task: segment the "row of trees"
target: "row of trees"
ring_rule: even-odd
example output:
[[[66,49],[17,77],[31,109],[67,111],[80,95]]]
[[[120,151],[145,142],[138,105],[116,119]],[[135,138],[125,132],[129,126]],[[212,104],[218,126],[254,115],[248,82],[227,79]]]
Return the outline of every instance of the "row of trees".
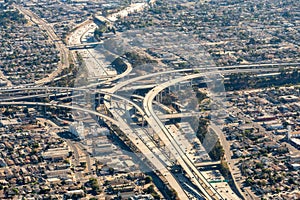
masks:
[[[116,34],[116,31],[114,27],[109,25],[105,23],[99,25],[98,26],[95,30],[94,32],[94,36],[96,40],[100,41],[103,36],[104,33],[108,33],[112,32],[112,33]]]
[[[229,168],[226,161],[224,159],[224,155],[225,153],[223,148],[215,132],[211,131],[208,131],[209,120],[204,118],[200,118],[199,120],[199,124],[197,132],[197,136],[201,143],[204,144],[204,143],[209,144],[214,144],[214,145],[212,149],[210,145],[204,145],[204,146],[207,152],[208,151],[210,158],[214,161],[216,161],[221,160],[220,171],[224,178],[228,180],[231,180],[231,176]],[[217,142],[214,141],[217,140]]]
[[[152,63],[157,63],[157,61],[151,59],[145,56],[141,55],[136,52],[132,52],[132,51],[130,52],[126,52],[125,55],[127,59],[132,65],[133,68],[139,66]]]
[[[151,194],[154,198],[155,199],[160,199],[160,198],[159,194],[155,191],[154,186],[155,185],[151,185],[142,191],[146,192],[144,193]]]
[[[254,75],[256,74],[246,73],[241,73],[233,74],[229,75],[229,80],[227,80],[224,84],[227,90],[237,90],[253,88],[259,88],[275,86],[279,86],[287,84],[298,84],[300,81],[300,74],[298,70],[298,69],[289,70],[287,69],[281,69],[279,75],[268,76],[264,77],[258,77]]]

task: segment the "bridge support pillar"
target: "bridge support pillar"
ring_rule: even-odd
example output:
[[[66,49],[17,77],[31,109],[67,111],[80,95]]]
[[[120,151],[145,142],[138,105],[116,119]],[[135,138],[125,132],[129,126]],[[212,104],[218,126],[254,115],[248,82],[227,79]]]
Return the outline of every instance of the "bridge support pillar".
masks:
[[[122,101],[123,106],[124,104],[124,110],[126,114],[127,108],[127,102],[126,101]]]
[[[145,124],[145,120],[143,115],[142,117],[142,128],[144,128]]]
[[[160,97],[160,102],[158,103],[161,103],[162,102],[163,92],[161,92],[159,93]]]
[[[180,83],[178,83],[178,90],[182,89],[181,88]]]

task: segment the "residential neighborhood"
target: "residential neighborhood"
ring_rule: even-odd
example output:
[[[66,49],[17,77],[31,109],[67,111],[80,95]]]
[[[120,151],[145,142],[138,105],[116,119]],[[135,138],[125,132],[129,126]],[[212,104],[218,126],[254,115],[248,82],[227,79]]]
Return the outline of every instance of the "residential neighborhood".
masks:
[[[223,0],[73,0],[0,0],[0,199],[7,200],[23,199],[146,200],[162,199],[169,200],[300,200],[300,42],[300,1],[263,0],[259,1]]]

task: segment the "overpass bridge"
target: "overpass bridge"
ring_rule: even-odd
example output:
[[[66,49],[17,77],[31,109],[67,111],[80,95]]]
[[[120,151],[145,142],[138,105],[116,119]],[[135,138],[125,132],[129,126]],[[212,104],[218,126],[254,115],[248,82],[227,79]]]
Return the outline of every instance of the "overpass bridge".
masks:
[[[72,45],[65,46],[70,50],[72,50],[83,49],[94,48],[96,46],[100,44],[103,44],[103,41],[98,42],[84,43]]]
[[[190,112],[192,113],[187,112],[183,112],[181,113],[165,114],[158,115],[159,118],[162,119],[170,119],[185,118],[194,117],[198,117],[209,114],[209,112]]]
[[[198,167],[210,167],[214,166],[221,165],[221,161],[206,161],[208,162],[204,162],[196,163],[195,166]]]
[[[187,174],[190,178],[196,184],[198,188],[208,199],[212,199],[215,197],[220,198],[219,194],[216,193],[207,182],[203,176],[195,169],[196,166],[192,164],[189,158],[185,156],[181,149],[168,132],[163,126],[152,109],[152,105],[154,97],[165,88],[173,85],[178,82],[203,76],[203,73],[199,74],[193,74],[170,81],[155,87],[153,90],[148,93],[144,100],[144,108],[146,112],[144,110],[140,110],[140,112],[147,115],[143,115],[146,120],[151,124],[155,132],[162,135],[165,134],[164,138],[167,139],[163,141],[169,141],[170,146],[173,146],[172,155],[179,156],[180,162]],[[120,128],[125,126],[125,122],[119,122],[123,119],[115,113],[117,119],[107,118],[106,119],[119,125]],[[166,166],[164,162],[159,163],[160,160],[156,157],[155,162],[153,159],[153,153],[146,157],[154,162],[151,162],[155,165],[161,165],[162,168]],[[60,105],[49,104],[45,103],[46,106],[50,106],[67,107],[84,111],[84,112],[89,111],[82,108]],[[0,102],[0,105],[11,105],[16,104],[21,105],[25,105],[24,102]],[[92,91],[101,93],[101,91],[85,89],[81,88],[72,88],[72,90],[84,91],[88,93]],[[131,80],[127,82],[125,81],[120,84],[123,84],[111,89],[113,90],[119,88],[120,89],[130,82],[135,80],[131,78]],[[67,89],[65,90],[71,89],[66,87],[64,88],[59,87],[55,88],[45,87],[41,89],[47,90],[51,89],[56,90]],[[172,175],[168,174],[168,182],[176,181]],[[238,71],[244,71],[242,70],[230,69],[225,73],[234,73]],[[132,131],[131,128],[128,127],[123,131],[130,135]],[[248,70],[250,69],[245,69],[245,71],[258,71],[258,69]],[[166,170],[162,170],[162,174],[166,173],[167,175],[168,171]],[[34,90],[34,88],[27,88],[24,90]],[[39,105],[39,103],[33,103],[30,105]],[[279,70],[277,69],[267,69],[273,71]],[[142,153],[149,153],[149,149]],[[179,189],[180,189],[175,183],[175,185],[171,184]],[[132,134],[132,139],[137,139]],[[108,91],[106,95],[112,95]],[[140,140],[141,144],[144,141]],[[268,71],[265,69],[261,71]],[[143,147],[148,148],[147,145]],[[18,88],[17,90],[23,90]],[[125,101],[129,99],[123,99]],[[201,180],[195,180],[199,178]],[[105,94],[105,92],[102,93]]]
[[[157,84],[148,84],[144,85],[136,85],[132,86],[124,87],[117,91],[127,91],[136,90],[147,89],[151,89],[157,86]]]

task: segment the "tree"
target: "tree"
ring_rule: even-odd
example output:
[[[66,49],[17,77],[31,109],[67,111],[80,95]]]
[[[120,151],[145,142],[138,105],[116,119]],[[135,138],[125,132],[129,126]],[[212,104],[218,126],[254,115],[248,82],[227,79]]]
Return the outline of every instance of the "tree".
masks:
[[[248,44],[247,42],[248,45],[251,44],[253,45],[257,43],[256,42],[254,38],[250,38]]]
[[[114,173],[114,168],[110,167],[109,170],[108,170],[110,175],[113,175]]]
[[[5,116],[9,116],[13,113],[8,109],[10,108],[6,108],[6,109],[3,114]]]
[[[165,95],[167,96],[162,97],[162,104],[169,106],[172,104],[172,99],[170,95]]]
[[[289,178],[288,181],[289,184],[295,184],[295,180],[293,178]]]
[[[204,99],[208,98],[206,94],[202,92],[198,91],[197,90],[196,96],[200,104]]]
[[[38,148],[39,147],[39,143],[38,142],[34,142],[36,143],[33,143],[32,148]]]
[[[230,172],[227,162],[223,160],[221,160],[221,164],[220,169],[221,174],[225,177],[224,178],[228,180],[229,178],[230,180]]]
[[[252,186],[254,182],[252,178],[248,177],[246,180],[246,184],[249,186]]]
[[[168,195],[171,199],[178,199],[177,194],[177,193],[173,188],[171,189],[166,191]]]
[[[86,168],[86,164],[87,166],[86,162],[80,162],[81,167]]]
[[[209,154],[212,159],[213,160],[218,161],[216,160],[221,160],[223,158],[224,154],[224,150],[222,146],[219,141],[214,145],[213,149],[209,152]]]
[[[145,178],[145,184],[151,183],[152,181],[152,177],[148,176]]]
[[[23,110],[23,113],[28,114],[28,108],[26,106]]]
[[[243,61],[243,59],[241,58],[237,58],[237,62],[239,63]]]
[[[96,178],[90,178],[89,181],[89,183],[91,187],[94,194],[98,194],[101,193],[101,192],[98,182]]]
[[[70,160],[66,159],[65,158],[64,163],[69,164],[70,164]]]
[[[19,190],[17,188],[13,188],[12,190],[16,196],[17,195],[19,194]]]
[[[107,32],[108,28],[107,28],[106,24],[102,24],[100,25],[99,26],[99,27],[95,29],[94,33],[94,37],[98,40],[100,40],[100,39],[103,35],[103,33]]]
[[[197,132],[197,136],[198,138],[201,142],[202,144],[203,142],[205,137],[208,132],[207,129],[209,122],[208,120],[204,118],[200,118],[199,121],[199,123]]]
[[[151,185],[143,191],[146,192],[144,193],[150,194],[154,192],[155,192],[154,187],[155,186]]]

